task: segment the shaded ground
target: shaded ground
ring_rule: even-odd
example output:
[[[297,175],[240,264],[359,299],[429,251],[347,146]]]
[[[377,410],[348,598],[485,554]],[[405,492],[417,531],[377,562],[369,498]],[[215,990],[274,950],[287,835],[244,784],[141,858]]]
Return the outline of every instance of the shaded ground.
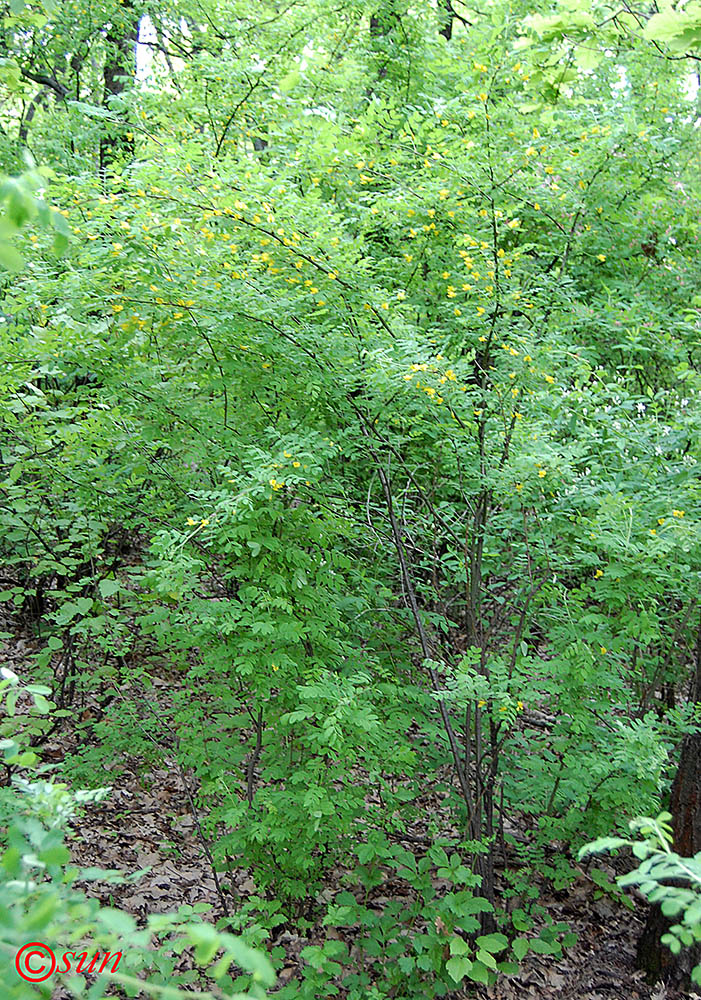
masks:
[[[82,888],[108,905],[119,906],[141,920],[151,913],[175,911],[183,904],[209,903],[213,920],[223,915],[222,902],[193,816],[192,799],[195,788],[167,755],[160,766],[139,775],[136,766],[126,766],[107,801],[88,807],[70,844],[76,865],[118,869],[127,875],[148,867],[149,871],[137,882],[125,884],[86,883]],[[633,912],[608,896],[581,870],[574,884],[561,892],[542,893],[539,900],[553,922],[565,921],[579,939],[561,958],[528,953],[517,976],[501,978],[495,987],[453,991],[453,998],[479,997],[483,1000],[575,1000],[679,1000],[698,996],[694,993],[682,994],[661,984],[649,987],[635,967],[635,946],[645,918],[645,907],[639,904]],[[314,927],[305,938],[283,927],[272,933],[271,944],[283,947],[286,957],[279,979],[284,983],[299,974],[301,949],[328,936],[328,928]],[[75,746],[71,733],[56,733],[42,747],[42,759],[59,764]],[[244,901],[256,892],[250,873],[242,869],[229,878],[226,902],[234,909],[234,898]],[[20,674],[31,645],[19,640],[6,649],[4,661]],[[431,791],[426,789],[426,815],[439,813],[441,804],[431,801]],[[165,701],[173,680],[156,680]],[[617,872],[603,860],[597,860],[597,867],[607,869],[612,880]],[[53,1000],[61,1000],[65,994],[57,988]],[[92,710],[88,704],[82,715],[89,718]],[[416,851],[416,841],[407,841],[406,846]]]
[[[144,790],[136,775],[126,776],[108,801],[90,809],[80,827],[80,834],[72,848],[78,864],[120,868],[130,873],[146,866],[152,869],[135,885],[109,886],[112,902],[141,918],[148,913],[174,910],[183,903],[210,902],[213,916],[221,916],[221,905],[189,809],[189,799],[181,776],[174,767],[154,770],[152,790]],[[537,1000],[556,997],[560,1000],[674,1000],[695,994],[680,994],[660,985],[649,987],[635,967],[635,945],[645,919],[644,905],[632,912],[605,895],[595,899],[600,889],[583,872],[571,888],[540,900],[554,921],[567,921],[579,940],[561,959],[529,953],[518,976],[502,978],[496,986],[476,991],[479,997],[501,1000]],[[307,945],[319,942],[323,929],[304,938],[285,930],[273,936],[271,944],[283,946],[288,957],[281,978],[285,982],[297,973],[300,951]],[[242,870],[236,879],[236,890],[244,900],[255,888],[249,874]],[[455,992],[454,997],[475,996],[475,990]]]

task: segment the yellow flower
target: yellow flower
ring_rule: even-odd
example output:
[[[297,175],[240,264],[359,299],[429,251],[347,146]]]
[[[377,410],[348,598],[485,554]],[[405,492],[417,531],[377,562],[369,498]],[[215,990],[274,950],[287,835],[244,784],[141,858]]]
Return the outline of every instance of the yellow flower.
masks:
[[[398,291],[396,296],[399,301],[403,301],[406,297],[406,293],[402,290]]]
[[[549,375],[545,375],[545,381],[551,384],[553,384],[555,380],[553,376]]]
[[[273,663],[272,666],[273,671],[277,672],[279,670],[279,666]]]
[[[482,699],[478,701],[478,707],[483,707],[488,703],[484,700]]]
[[[602,262],[603,262],[606,260],[606,256],[603,254],[598,254],[597,257],[598,260]]]
[[[189,526],[193,526],[196,524],[196,520],[192,517],[188,517],[187,519],[187,523]]]
[[[295,461],[292,463],[294,468],[298,468],[300,467],[300,463],[299,461]]]
[[[594,575],[594,578],[597,579],[603,576],[603,572],[601,569],[597,569]]]
[[[507,706],[500,706],[499,712],[506,712],[507,710]]]
[[[547,471],[544,469],[540,469],[538,474],[540,478],[543,478],[547,475]]]
[[[674,509],[673,509],[672,513],[674,518],[680,518],[684,516],[684,510]]]
[[[519,711],[522,711],[524,708],[524,706],[523,702],[519,701],[517,703],[517,707]]]
[[[658,525],[662,526],[665,522],[665,520],[663,517],[659,517],[661,518],[658,518]]]
[[[478,316],[482,316],[484,314],[485,310],[483,307],[479,306],[476,309]]]
[[[201,519],[200,524],[201,526],[205,526],[209,525],[209,519],[207,518],[203,518],[205,519]]]
[[[606,647],[602,645],[601,647],[600,645],[600,651],[602,655],[605,655],[607,652],[608,651]]]

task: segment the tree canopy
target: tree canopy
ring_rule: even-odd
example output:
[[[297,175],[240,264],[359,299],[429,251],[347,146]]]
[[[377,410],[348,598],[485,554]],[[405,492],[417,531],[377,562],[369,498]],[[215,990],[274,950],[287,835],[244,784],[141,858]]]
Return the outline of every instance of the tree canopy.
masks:
[[[274,930],[287,924],[310,943],[280,998],[433,996],[516,972],[528,951],[559,956],[573,936],[542,907],[542,893],[572,883],[577,848],[665,805],[682,738],[696,733],[701,680],[699,430],[701,426],[699,111],[701,4],[555,3],[366,0],[48,0],[42,3],[4,5],[0,71],[0,254],[2,593],[5,643],[26,637],[20,680],[36,686],[5,714],[7,807],[17,809],[15,784],[58,732],[65,742],[58,774],[74,788],[118,787],[128,760],[148,770],[167,758],[187,781],[204,864],[217,881],[219,938],[208,923],[187,932],[206,960],[225,948],[216,978],[222,990],[260,992],[271,971],[243,947],[261,947],[279,972],[285,961]],[[235,887],[237,872],[249,872],[256,891],[241,899]],[[701,852],[699,815],[686,853]],[[166,962],[151,982],[174,981]]]

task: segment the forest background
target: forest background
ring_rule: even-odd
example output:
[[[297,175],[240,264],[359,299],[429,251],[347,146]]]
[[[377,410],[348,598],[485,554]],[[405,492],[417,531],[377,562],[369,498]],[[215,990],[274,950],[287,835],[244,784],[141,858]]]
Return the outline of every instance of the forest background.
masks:
[[[701,902],[669,874],[701,885],[701,865],[674,860],[701,852],[699,713],[701,682],[698,441],[701,424],[698,135],[701,4],[580,2],[548,4],[354,0],[163,0],[12,0],[3,7],[0,65],[1,465],[3,641],[24,654],[3,672],[3,879],[0,900],[0,967],[11,997],[52,996],[53,980],[32,987],[15,975],[14,954],[29,939],[123,947],[127,971],[66,983],[76,996],[137,995],[146,974],[157,997],[182,988],[261,996],[285,964],[280,927],[307,943],[281,998],[442,996],[515,973],[528,952],[558,956],[575,938],[541,903],[549,890],[566,891],[578,874],[577,850],[671,804],[674,821],[634,826],[638,887],[677,921],[666,939],[675,951],[699,937]],[[136,766],[146,787],[163,765],[183,777],[202,863],[216,885],[217,908],[135,917],[110,904],[120,876],[71,867],[69,847],[80,839],[81,818]],[[642,950],[653,975],[671,964],[654,933]],[[623,893],[593,864],[588,875],[619,900]],[[201,972],[181,960],[193,947]]]

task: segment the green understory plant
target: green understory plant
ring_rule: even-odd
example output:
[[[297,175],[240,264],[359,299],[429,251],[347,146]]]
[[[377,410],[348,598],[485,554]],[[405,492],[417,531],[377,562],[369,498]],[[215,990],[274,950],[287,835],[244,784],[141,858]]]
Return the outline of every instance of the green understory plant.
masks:
[[[74,997],[97,1000],[117,985],[127,997],[147,995],[179,1000],[196,995],[205,1000],[226,997],[235,1000],[264,1000],[266,987],[274,984],[274,974],[267,958],[235,936],[203,921],[201,906],[182,906],[174,913],[150,915],[142,928],[128,912],[99,904],[99,899],[75,888],[76,881],[95,881],[112,885],[138,879],[142,873],[127,877],[116,871],[78,868],[71,864],[70,849],[71,822],[76,824],[85,805],[108,797],[110,788],[72,792],[66,785],[37,777],[42,770],[34,753],[27,748],[23,723],[15,714],[16,699],[29,696],[39,710],[50,713],[52,706],[46,699],[47,691],[37,686],[23,687],[12,670],[1,668],[0,699],[6,717],[4,729],[14,722],[14,739],[6,735],[0,745],[5,766],[18,768],[11,785],[2,789],[3,824],[0,830],[0,972],[6,996],[18,1000],[52,996],[59,980]],[[89,982],[77,972],[59,973],[34,982],[20,976],[15,960],[24,947],[36,940],[59,956],[66,952],[111,955],[111,964]],[[179,973],[176,967],[179,957],[188,948],[216,989],[191,990],[202,983],[198,972]],[[236,966],[248,974],[247,991],[234,990],[231,969]],[[50,965],[47,952],[43,952],[44,966]]]
[[[579,853],[580,858],[606,851],[616,851],[623,847],[629,848],[640,863],[637,868],[617,879],[618,885],[622,888],[633,886],[652,904],[658,904],[664,916],[678,919],[662,937],[662,941],[675,956],[685,947],[691,947],[701,941],[701,852],[691,858],[680,857],[672,848],[673,838],[670,813],[663,812],[657,818],[639,817],[629,823],[632,838],[610,837],[600,838],[584,846]],[[691,978],[694,983],[701,984],[701,963],[692,968]]]

